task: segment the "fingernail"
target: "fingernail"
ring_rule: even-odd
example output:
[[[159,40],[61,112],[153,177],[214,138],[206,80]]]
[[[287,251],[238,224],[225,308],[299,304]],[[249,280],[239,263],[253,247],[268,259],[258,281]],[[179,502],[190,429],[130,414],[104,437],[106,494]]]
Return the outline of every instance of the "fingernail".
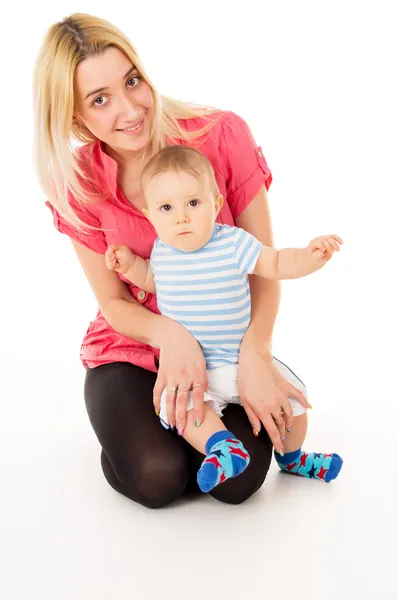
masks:
[[[283,442],[285,440],[285,436],[284,436],[280,439],[282,439]]]
[[[171,425],[169,426],[171,431],[174,431],[174,427],[175,426]]]
[[[254,436],[257,437],[258,437],[259,433],[255,427],[253,429]]]
[[[183,428],[180,424],[177,429],[178,431],[178,435],[180,436],[184,435],[183,434],[184,429]]]
[[[196,427],[200,427],[201,424],[200,419],[196,418],[198,419],[195,419],[195,425]]]
[[[287,428],[287,432],[290,433],[291,433],[292,429],[291,428]]]
[[[308,404],[308,408],[311,409],[313,409],[312,405]]]
[[[282,455],[282,458],[285,454],[285,453],[284,449],[281,449],[279,453],[281,457]]]
[[[155,410],[156,415],[159,416],[160,415],[160,411]]]

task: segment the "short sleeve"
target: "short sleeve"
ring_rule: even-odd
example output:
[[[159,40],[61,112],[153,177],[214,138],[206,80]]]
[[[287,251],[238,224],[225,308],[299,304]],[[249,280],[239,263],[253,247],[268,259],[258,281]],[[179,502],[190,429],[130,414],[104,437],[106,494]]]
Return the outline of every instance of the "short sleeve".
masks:
[[[226,112],[222,119],[222,130],[219,149],[221,164],[224,174],[227,193],[227,201],[230,206],[233,218],[236,219],[256,195],[264,184],[268,190],[272,180],[272,175],[265,159],[261,146],[257,146],[249,127],[243,119],[232,112]]]
[[[240,228],[235,228],[235,235],[234,237],[238,267],[241,274],[245,276],[253,273],[263,246],[261,242],[251,234]]]
[[[46,204],[52,212],[54,225],[58,231],[66,235],[72,239],[82,244],[97,253],[104,254],[107,248],[105,236],[102,230],[100,229],[101,225],[98,219],[87,210],[81,207],[75,202],[71,202],[71,206],[79,219],[89,226],[97,229],[81,230],[77,227],[67,221],[48,200]]]
[[[157,237],[153,245],[150,257],[150,267],[153,274],[155,277],[156,262],[158,253],[159,239]]]

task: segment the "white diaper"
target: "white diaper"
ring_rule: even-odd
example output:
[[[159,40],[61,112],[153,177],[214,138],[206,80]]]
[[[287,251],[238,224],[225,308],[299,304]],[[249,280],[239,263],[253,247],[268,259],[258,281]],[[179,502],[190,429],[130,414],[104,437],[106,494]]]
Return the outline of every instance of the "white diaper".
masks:
[[[207,371],[208,383],[208,391],[204,393],[204,401],[209,404],[216,414],[221,417],[226,406],[231,403],[236,404],[240,404],[240,400],[237,387],[238,369],[238,364],[230,364]],[[273,357],[273,362],[282,376],[303,393],[307,399],[307,390],[305,386],[291,370],[277,359]],[[168,422],[166,408],[166,390],[164,390],[161,397],[160,418],[164,426],[168,429]],[[295,398],[289,397],[289,402],[292,408],[294,417],[305,413],[307,411]],[[187,411],[193,408],[192,390],[188,394]]]

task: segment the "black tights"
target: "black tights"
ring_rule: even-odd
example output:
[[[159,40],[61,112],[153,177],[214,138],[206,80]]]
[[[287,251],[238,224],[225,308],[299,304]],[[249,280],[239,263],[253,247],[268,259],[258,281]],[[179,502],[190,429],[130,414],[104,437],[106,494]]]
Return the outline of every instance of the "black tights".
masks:
[[[176,500],[189,491],[196,489],[196,473],[204,457],[174,432],[164,429],[154,411],[152,397],[156,374],[128,363],[118,362],[87,370],[85,385],[85,401],[91,423],[102,447],[101,463],[104,474],[108,482],[116,491],[149,508],[162,507]],[[272,445],[267,433],[262,431],[257,439],[253,434],[252,428],[244,410],[241,406],[231,404],[224,411],[223,421],[227,429],[240,439],[251,456],[250,466],[238,478],[230,479],[210,492],[213,497],[223,502],[234,504],[242,503],[256,492],[263,483],[269,468],[272,456]]]

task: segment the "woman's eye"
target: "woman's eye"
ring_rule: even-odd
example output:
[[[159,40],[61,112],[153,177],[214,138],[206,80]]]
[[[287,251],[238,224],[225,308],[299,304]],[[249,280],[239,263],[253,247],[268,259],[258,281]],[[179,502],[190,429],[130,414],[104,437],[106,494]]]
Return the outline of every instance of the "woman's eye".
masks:
[[[136,87],[138,84],[141,78],[138,76],[133,76],[135,77],[131,77],[128,81],[127,79],[127,84],[131,87]],[[132,82],[134,83],[131,83]]]
[[[196,200],[191,200],[189,204],[191,205],[189,206],[196,207],[198,205],[199,201],[195,199]]]
[[[171,206],[169,205],[163,205],[161,208],[162,211],[166,211],[167,212],[171,210]]]
[[[130,78],[127,80],[127,85],[131,88],[136,88],[138,84],[141,79],[141,77],[139,76],[135,76]],[[93,105],[100,106],[102,106],[107,103],[107,99],[103,96],[99,96],[93,101]]]
[[[105,98],[104,96],[100,96],[95,99],[93,103],[94,104],[98,106],[100,106],[104,105],[105,101],[104,103]],[[99,101],[101,102],[98,102]]]

